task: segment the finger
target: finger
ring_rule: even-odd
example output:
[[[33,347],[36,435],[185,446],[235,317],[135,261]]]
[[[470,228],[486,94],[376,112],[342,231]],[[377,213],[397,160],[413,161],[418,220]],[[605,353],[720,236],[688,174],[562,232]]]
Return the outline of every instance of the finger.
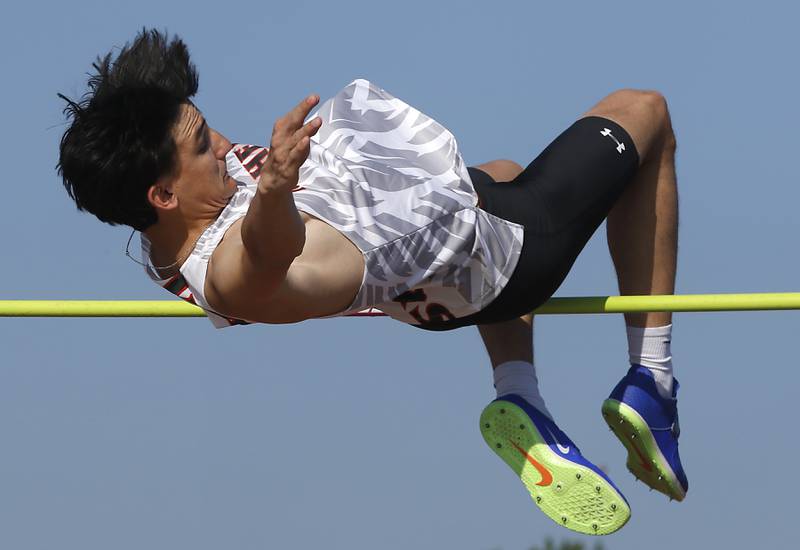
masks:
[[[290,135],[292,136],[273,138],[273,146],[276,146],[280,150],[292,150],[303,137],[310,137],[316,134],[322,125],[322,121],[320,117],[316,117]]]
[[[310,138],[307,135],[298,141],[294,148],[290,151],[286,162],[291,166],[293,170],[299,169],[300,165],[302,165],[308,157],[310,152]]]
[[[273,137],[277,133],[279,138],[293,133],[302,126],[303,122],[310,112],[319,101],[319,96],[312,94],[304,99],[287,114],[276,122],[273,134]]]
[[[304,137],[310,137],[314,135],[318,132],[322,125],[322,121],[320,117],[316,117],[304,125],[294,133],[292,137],[293,141],[292,145],[294,146],[300,140]]]

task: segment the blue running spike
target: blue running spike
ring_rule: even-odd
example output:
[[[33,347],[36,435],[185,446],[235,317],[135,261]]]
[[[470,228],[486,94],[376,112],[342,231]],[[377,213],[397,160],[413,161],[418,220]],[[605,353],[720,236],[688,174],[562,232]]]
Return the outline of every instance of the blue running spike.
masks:
[[[659,393],[651,372],[643,366],[633,365],[604,402],[602,408],[602,414],[609,426],[628,451],[627,466],[633,475],[651,488],[679,501],[684,499],[688,490],[688,482],[681,463],[678,450],[678,438],[680,433],[677,408],[678,381],[674,381],[672,398],[663,398]]]

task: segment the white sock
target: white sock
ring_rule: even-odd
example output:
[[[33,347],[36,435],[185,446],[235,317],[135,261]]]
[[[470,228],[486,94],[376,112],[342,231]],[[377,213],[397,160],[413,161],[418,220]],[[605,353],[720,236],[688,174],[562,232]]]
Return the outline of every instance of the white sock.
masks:
[[[534,365],[525,361],[509,361],[499,365],[493,370],[494,385],[498,397],[513,393],[518,395],[539,411],[544,414],[552,420],[552,416],[546,407],[538,387],[538,381]]]
[[[647,327],[647,328],[627,326],[630,363],[645,366],[652,372],[659,392],[662,397],[672,398],[673,374],[671,348],[671,340],[672,324],[661,327]]]

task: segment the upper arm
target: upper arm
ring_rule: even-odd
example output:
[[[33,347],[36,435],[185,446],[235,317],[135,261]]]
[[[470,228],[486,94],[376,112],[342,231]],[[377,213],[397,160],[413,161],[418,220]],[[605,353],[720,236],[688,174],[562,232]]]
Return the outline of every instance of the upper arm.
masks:
[[[224,315],[251,321],[263,321],[263,312],[269,310],[269,305],[287,277],[289,266],[265,266],[254,263],[242,243],[240,235],[237,231],[234,235],[227,236],[217,247],[210,258],[206,276],[204,292],[207,300],[212,309]]]
[[[252,261],[239,236],[235,235],[220,243],[210,259],[204,290],[209,306],[220,314],[253,322],[276,323],[292,323],[337,312],[341,307],[331,301],[335,294],[330,284],[330,277],[326,277],[324,268],[297,258],[289,266],[259,266]]]
[[[307,241],[302,254],[286,265],[277,264],[262,266],[252,260],[243,244],[239,226],[232,226],[211,257],[205,283],[205,296],[211,308],[224,315],[255,322],[276,323],[291,323],[313,318],[333,315],[342,311],[352,303],[361,285],[364,270],[361,255],[352,244],[317,231],[314,238]]]

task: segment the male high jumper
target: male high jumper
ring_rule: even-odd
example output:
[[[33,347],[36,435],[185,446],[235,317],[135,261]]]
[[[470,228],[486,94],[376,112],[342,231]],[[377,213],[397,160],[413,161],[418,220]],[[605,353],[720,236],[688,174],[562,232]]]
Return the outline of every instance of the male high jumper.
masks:
[[[376,308],[394,318],[427,330],[447,330],[477,324],[491,360],[497,397],[481,414],[481,431],[488,445],[518,474],[542,512],[563,526],[587,534],[608,534],[623,526],[631,514],[626,500],[605,473],[586,459],[554,422],[539,393],[532,349],[532,311],[554,294],[592,234],[607,217],[608,242],[622,295],[673,294],[676,269],[678,207],[674,159],[676,144],[666,103],[660,93],[627,89],[613,92],[581,116],[526,167],[502,159],[467,168],[451,133],[434,120],[366,80],[355,80],[320,106],[318,96],[309,96],[275,123],[269,148],[234,144],[210,127],[192,100],[199,80],[182,40],[145,29],[113,59],[110,53],[97,61],[87,94],[78,103],[65,98],[71,123],[61,140],[59,169],[67,190],[78,206],[110,224],[125,224],[142,233],[142,249],[148,274],[166,289],[203,308],[216,327],[247,323],[290,323]],[[602,405],[603,416],[628,450],[628,468],[650,487],[681,501],[689,487],[678,456],[677,385],[671,372],[671,313],[625,314],[631,367]]]

